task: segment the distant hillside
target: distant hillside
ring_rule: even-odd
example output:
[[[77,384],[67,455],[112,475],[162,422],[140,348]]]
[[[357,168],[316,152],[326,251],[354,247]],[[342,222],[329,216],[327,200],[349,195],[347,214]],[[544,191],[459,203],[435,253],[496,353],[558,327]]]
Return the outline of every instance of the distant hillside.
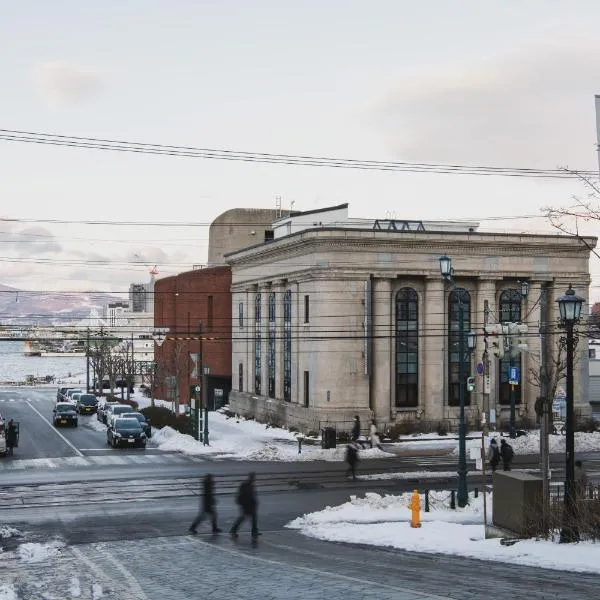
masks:
[[[121,301],[126,301],[126,297],[97,292],[85,293],[47,292],[49,293],[24,291],[0,284],[0,321],[7,323],[20,324],[24,323],[58,321],[66,322],[75,319],[81,319],[89,315],[91,309],[95,308],[101,313],[104,306],[109,303]]]

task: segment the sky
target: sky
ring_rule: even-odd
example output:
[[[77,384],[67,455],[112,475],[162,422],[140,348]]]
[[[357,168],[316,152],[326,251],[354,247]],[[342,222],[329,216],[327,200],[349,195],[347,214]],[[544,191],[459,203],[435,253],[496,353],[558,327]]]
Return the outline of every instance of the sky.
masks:
[[[476,1],[335,0],[277,1],[127,0],[117,3],[84,3],[77,0],[0,2],[1,74],[0,129],[232,150],[398,161],[538,168],[597,170],[594,95],[600,91],[599,3],[583,0]],[[541,212],[545,206],[569,206],[587,191],[578,181],[384,172],[246,163],[46,146],[0,140],[0,283],[28,290],[126,292],[131,282],[148,282],[150,269],[156,264],[160,277],[185,271],[207,260],[208,226],[223,211],[241,207],[275,208],[278,197],[284,209],[309,210],[348,201],[350,217],[418,219],[477,219],[484,230],[551,231]],[[592,257],[592,299],[600,300],[600,259]],[[596,235],[596,223],[583,223],[580,232]]]

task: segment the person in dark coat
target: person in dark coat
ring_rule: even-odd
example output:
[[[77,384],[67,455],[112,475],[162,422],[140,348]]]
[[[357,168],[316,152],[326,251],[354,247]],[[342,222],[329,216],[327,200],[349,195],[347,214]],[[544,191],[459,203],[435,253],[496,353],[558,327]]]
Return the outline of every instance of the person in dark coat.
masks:
[[[513,457],[514,453],[512,446],[503,439],[502,438],[501,443],[500,454],[502,459],[503,465],[503,471],[510,471]]]
[[[17,432],[16,427],[12,419],[8,423],[8,427],[6,433],[6,439],[7,455],[13,455],[13,450],[16,445],[17,441]]]
[[[231,535],[234,539],[238,537],[238,530],[243,521],[247,518],[251,518],[251,534],[254,539],[260,534],[257,525],[257,512],[258,504],[255,487],[255,473],[251,472],[248,476],[246,480],[241,483],[236,498],[236,502],[240,508],[240,514],[234,523],[230,531]]]
[[[356,480],[356,467],[359,460],[359,456],[358,445],[352,442],[347,445],[346,452],[346,461],[348,465],[346,476],[347,478],[351,473],[353,480]]]
[[[213,534],[221,532],[217,525],[216,502],[214,491],[214,480],[212,474],[207,474],[204,478],[203,487],[203,491],[201,509],[189,529],[189,532],[193,534],[197,534],[197,526],[205,519],[207,515],[211,515],[212,530]]]
[[[361,428],[360,419],[358,415],[357,414],[354,418],[354,422],[352,430],[351,439],[353,442],[357,442],[360,436]]]

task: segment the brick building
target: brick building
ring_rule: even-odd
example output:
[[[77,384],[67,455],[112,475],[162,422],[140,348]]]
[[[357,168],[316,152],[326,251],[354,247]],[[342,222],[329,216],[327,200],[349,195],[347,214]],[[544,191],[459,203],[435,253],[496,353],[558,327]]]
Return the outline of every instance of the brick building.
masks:
[[[177,394],[180,404],[189,404],[191,387],[200,384],[201,372],[197,367],[199,352],[204,354],[204,365],[211,369],[207,379],[208,401],[210,409],[227,402],[231,384],[231,270],[228,265],[194,270],[157,280],[154,289],[154,328],[168,328],[167,338],[155,351],[155,360],[157,367],[157,379],[155,387],[155,398],[174,399]]]

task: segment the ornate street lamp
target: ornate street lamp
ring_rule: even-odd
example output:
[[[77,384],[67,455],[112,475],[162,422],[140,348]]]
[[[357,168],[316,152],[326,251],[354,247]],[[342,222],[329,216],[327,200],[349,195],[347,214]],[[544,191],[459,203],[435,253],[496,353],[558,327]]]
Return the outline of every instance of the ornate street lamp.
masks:
[[[459,447],[457,503],[461,507],[468,505],[468,498],[466,448],[465,391],[466,393],[466,379],[464,370],[465,366],[465,351],[464,344],[465,340],[464,321],[464,309],[462,301],[461,294],[457,294],[458,304],[458,310],[459,330],[458,335],[459,373]],[[445,255],[439,258],[440,265],[440,269],[443,279],[455,289],[456,285],[453,279],[454,270],[451,265],[451,259]],[[475,333],[471,331],[466,335],[467,339],[467,356],[470,356],[471,350],[475,348],[476,342],[476,337]]]
[[[529,285],[528,281],[524,280],[520,282],[520,290],[522,298],[527,298],[528,293]]]
[[[564,488],[564,498],[565,508],[560,540],[563,543],[579,541],[579,534],[576,522],[575,497],[574,434],[574,378],[573,374],[574,354],[574,336],[573,331],[575,323],[579,321],[584,299],[576,295],[570,284],[566,293],[557,299],[559,307],[561,325],[565,328],[566,332],[566,472]]]

